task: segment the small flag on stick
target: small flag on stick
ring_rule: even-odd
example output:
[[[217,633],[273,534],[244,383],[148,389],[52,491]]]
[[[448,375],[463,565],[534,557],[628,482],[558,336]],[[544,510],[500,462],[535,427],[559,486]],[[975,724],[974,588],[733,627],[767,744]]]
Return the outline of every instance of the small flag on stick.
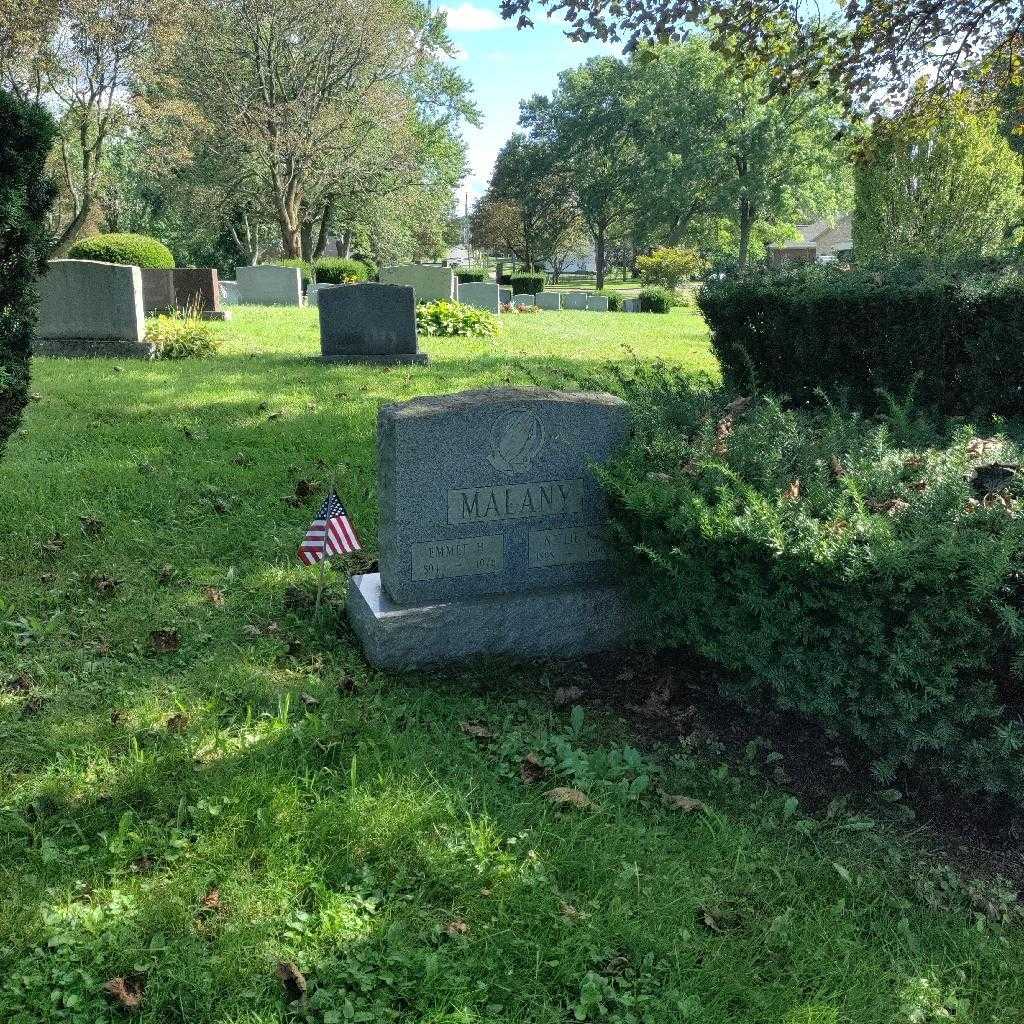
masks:
[[[332,490],[324,502],[317,517],[311,524],[298,550],[298,559],[306,565],[314,565],[334,555],[356,551],[361,549],[357,535],[337,494]]]

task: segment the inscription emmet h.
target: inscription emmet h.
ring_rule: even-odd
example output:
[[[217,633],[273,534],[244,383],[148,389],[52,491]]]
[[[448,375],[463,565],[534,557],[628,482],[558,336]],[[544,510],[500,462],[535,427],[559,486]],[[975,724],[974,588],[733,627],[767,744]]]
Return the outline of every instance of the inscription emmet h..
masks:
[[[448,523],[454,525],[474,522],[497,522],[511,519],[582,514],[583,508],[584,483],[582,479],[454,489],[448,491]]]

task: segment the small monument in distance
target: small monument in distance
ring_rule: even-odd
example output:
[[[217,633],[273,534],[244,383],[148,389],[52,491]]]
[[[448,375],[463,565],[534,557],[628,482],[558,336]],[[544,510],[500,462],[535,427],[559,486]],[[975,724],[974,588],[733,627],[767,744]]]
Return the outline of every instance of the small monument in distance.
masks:
[[[415,301],[413,287],[365,283],[320,287],[317,294],[320,327],[322,358],[326,362],[393,364],[426,363],[429,357],[418,349]]]
[[[628,640],[631,607],[615,576],[606,537],[607,500],[592,468],[610,459],[628,433],[628,406],[609,394],[505,389],[420,398],[382,408],[379,415],[379,572],[352,578],[347,603],[349,618],[371,664],[398,669],[491,656],[518,658],[570,657],[621,646]]]

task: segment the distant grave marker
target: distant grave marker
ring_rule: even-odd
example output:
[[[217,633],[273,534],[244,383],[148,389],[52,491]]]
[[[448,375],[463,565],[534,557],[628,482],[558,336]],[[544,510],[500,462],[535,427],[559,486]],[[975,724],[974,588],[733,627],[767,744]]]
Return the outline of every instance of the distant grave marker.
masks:
[[[360,362],[386,364],[427,363],[427,355],[418,350],[414,293],[411,287],[370,283],[323,287],[318,291],[318,301],[322,355],[325,362]]]

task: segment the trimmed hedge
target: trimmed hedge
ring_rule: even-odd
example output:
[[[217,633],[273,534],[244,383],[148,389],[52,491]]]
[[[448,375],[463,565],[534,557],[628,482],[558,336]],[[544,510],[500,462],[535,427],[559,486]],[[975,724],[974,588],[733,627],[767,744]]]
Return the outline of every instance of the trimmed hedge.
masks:
[[[480,283],[485,281],[487,277],[487,271],[481,268],[466,268],[457,270],[456,275],[459,284],[474,283]]]
[[[33,281],[45,271],[50,242],[46,227],[46,217],[56,191],[44,172],[45,161],[55,134],[53,119],[41,107],[24,102],[5,91],[0,90],[0,137],[5,141],[0,148],[0,267],[4,268],[0,276],[0,455],[19,422],[28,397],[31,344],[37,321],[37,295]]]
[[[534,273],[518,272],[509,276],[509,281],[513,294],[535,294],[543,292],[545,284],[545,275],[541,273]]]
[[[607,298],[609,311],[621,311],[623,299],[621,293],[615,290],[596,290],[591,294]]]
[[[642,289],[639,293],[640,312],[647,312],[665,314],[669,312],[674,303],[672,294],[666,289],[660,286],[650,286]]]
[[[169,248],[157,239],[145,235],[129,233],[110,233],[84,238],[73,244],[68,251],[68,258],[90,260],[148,268],[169,269],[175,267],[175,259]]]
[[[719,684],[726,695],[754,709],[768,705],[799,713],[861,748],[879,784],[890,786],[910,769],[925,786],[950,785],[963,793],[1000,795],[1024,806],[1024,684],[1021,658],[1024,648],[1024,480],[991,464],[1024,462],[1024,451],[1003,437],[979,440],[965,427],[937,428],[905,414],[871,420],[834,410],[784,410],[774,398],[737,398],[726,389],[696,388],[679,369],[637,367],[620,389],[634,404],[635,437],[603,477],[611,498],[617,550],[640,607],[644,644],[696,653],[723,667]]]
[[[883,391],[900,399],[912,393],[916,402],[950,415],[1024,415],[1024,278],[1016,268],[987,265],[943,269],[907,265],[847,270],[820,266],[713,281],[703,286],[697,302],[712,331],[714,349],[730,386],[782,394],[799,403],[814,400],[816,391],[840,396],[853,405],[868,411],[884,407]]]
[[[360,260],[345,258],[324,257],[316,261],[312,269],[316,283],[337,284],[342,284],[368,280],[369,276],[369,268]]]

